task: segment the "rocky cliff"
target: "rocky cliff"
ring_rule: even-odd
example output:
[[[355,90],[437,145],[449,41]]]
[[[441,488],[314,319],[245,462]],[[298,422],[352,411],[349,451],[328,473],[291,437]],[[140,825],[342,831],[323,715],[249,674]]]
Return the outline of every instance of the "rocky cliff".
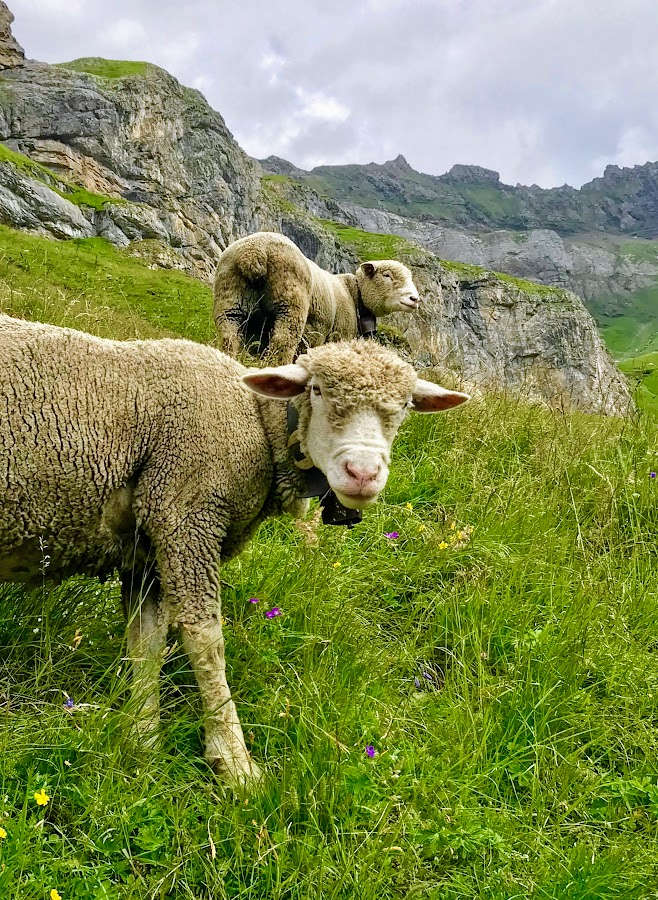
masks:
[[[284,231],[309,256],[331,271],[345,271],[362,258],[402,257],[411,265],[424,299],[423,312],[416,317],[400,317],[384,333],[418,364],[453,370],[464,382],[481,386],[511,388],[551,402],[562,402],[592,411],[625,412],[631,403],[626,385],[600,341],[594,323],[576,296],[509,279],[498,278],[478,268],[445,265],[415,244],[384,235],[377,237],[335,224],[347,215],[343,204],[321,197],[310,185],[296,181],[294,166],[262,178],[260,166],[240,149],[219,114],[211,109],[199,92],[183,87],[165,71],[145,63],[82,59],[55,67],[25,59],[10,35],[11,13],[0,6],[0,57],[6,63],[0,77],[0,220],[12,226],[60,238],[102,237],[134,254],[147,256],[153,265],[182,268],[197,277],[209,278],[219,253],[232,239],[262,228]],[[400,158],[394,165],[403,172],[410,167]]]

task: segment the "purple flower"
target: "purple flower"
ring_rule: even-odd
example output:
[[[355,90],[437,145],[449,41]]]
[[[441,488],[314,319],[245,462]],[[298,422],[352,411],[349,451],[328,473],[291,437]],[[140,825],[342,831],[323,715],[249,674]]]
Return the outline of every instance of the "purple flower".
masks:
[[[421,683],[420,679],[416,676],[414,678],[414,684],[417,689],[420,689],[421,685]]]
[[[394,532],[383,533],[385,537],[390,540],[394,540],[398,539],[399,535],[400,534],[396,531],[392,531]]]
[[[279,607],[273,607],[272,609],[265,611],[265,615],[268,619],[272,619],[283,614]]]
[[[64,704],[64,708],[70,710],[74,708],[75,707],[75,703],[73,699],[69,697],[67,697]]]
[[[433,676],[429,673],[427,671],[423,671],[422,673],[422,677],[426,679],[426,680],[433,681]]]
[[[260,599],[256,597],[250,597],[252,598],[248,598],[248,602],[254,604],[260,602]]]
[[[650,476],[652,479],[656,478],[656,473],[657,472],[653,471],[651,473],[650,471]]]
[[[376,755],[376,751],[374,745],[370,744],[369,744],[365,746],[365,751],[368,756],[368,757],[372,758]]]

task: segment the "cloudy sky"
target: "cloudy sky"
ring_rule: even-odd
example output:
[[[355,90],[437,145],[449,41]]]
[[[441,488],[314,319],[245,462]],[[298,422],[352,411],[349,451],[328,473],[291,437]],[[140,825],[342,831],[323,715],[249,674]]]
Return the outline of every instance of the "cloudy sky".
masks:
[[[567,183],[577,186],[601,173],[606,164],[632,165],[658,159],[658,70],[655,45],[658,32],[657,0],[401,0],[104,0],[6,0],[15,15],[14,33],[30,57],[56,63],[83,56],[147,60],[166,68],[184,83],[198,88],[221,114],[244,149],[253,156],[279,155],[306,169],[322,163],[382,162],[402,153],[417,170],[440,175],[457,162],[497,169],[505,182],[551,186]]]

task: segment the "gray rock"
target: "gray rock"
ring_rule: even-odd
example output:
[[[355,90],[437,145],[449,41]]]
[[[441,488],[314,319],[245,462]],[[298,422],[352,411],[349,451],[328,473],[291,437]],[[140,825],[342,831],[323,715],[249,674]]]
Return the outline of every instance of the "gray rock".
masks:
[[[13,36],[11,29],[11,25],[14,20],[14,16],[3,1],[4,0],[0,0],[0,70],[17,66],[21,66],[24,62],[25,56],[23,49]]]

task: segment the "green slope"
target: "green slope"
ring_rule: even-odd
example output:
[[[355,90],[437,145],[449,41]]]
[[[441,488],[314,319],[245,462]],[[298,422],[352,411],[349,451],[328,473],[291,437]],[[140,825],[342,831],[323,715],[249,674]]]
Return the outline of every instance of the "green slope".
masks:
[[[143,260],[129,256],[101,238],[56,241],[27,234],[0,225],[0,309],[9,314],[81,329],[102,336],[137,338],[179,335],[201,341],[210,341],[215,333],[211,317],[212,300],[210,286],[176,271],[153,269]]]
[[[135,743],[117,584],[77,579],[28,594],[14,585],[0,587],[0,897],[42,900],[56,890],[63,900],[318,900],[469,900],[642,900],[655,894],[658,865],[658,479],[650,478],[657,465],[658,425],[555,412],[491,396],[446,416],[410,416],[396,444],[386,496],[353,532],[270,520],[243,556],[221,570],[229,678],[253,753],[269,774],[259,794],[237,798],[215,781],[201,759],[201,717],[190,668],[172,634],[165,671],[161,744],[146,750]],[[120,337],[178,333],[204,341],[212,337],[209,289],[174,272],[155,271],[100,241],[53,242],[0,229],[0,296],[3,310]],[[283,616],[268,621],[263,610],[279,605]]]

